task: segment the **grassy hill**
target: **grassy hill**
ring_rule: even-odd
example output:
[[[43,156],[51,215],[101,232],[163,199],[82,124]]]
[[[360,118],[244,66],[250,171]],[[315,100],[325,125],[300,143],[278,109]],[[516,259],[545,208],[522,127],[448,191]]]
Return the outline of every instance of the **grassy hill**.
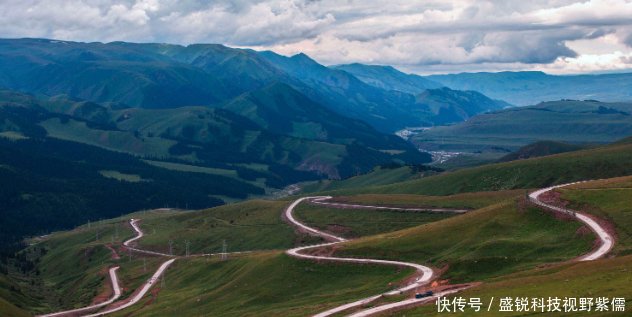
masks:
[[[514,108],[478,115],[465,122],[450,126],[438,127],[423,131],[413,136],[411,140],[424,149],[439,149],[453,151],[475,152],[492,148],[499,148],[507,150],[514,150],[531,143],[544,140],[571,143],[608,143],[632,135],[632,103],[606,103],[594,101],[582,101],[562,100],[564,101],[546,102],[535,106]]]
[[[146,234],[140,242],[142,247],[166,252],[169,240],[173,241],[174,254],[184,255],[185,240],[189,240],[191,253],[220,251],[223,239],[228,243],[229,251],[283,249],[302,243],[315,243],[315,238],[297,235],[291,227],[281,220],[281,214],[288,201],[270,201],[254,200],[210,209],[190,212],[156,210],[131,214],[109,220],[85,224],[71,231],[60,232],[31,240],[34,244],[21,252],[17,258],[10,260],[10,279],[1,284],[0,295],[10,302],[30,311],[42,312],[85,305],[97,294],[107,289],[105,268],[110,265],[122,265],[119,275],[127,297],[157,266],[161,259],[136,254],[129,260],[126,253],[120,253],[121,259],[113,259],[107,244],[118,250],[119,243],[133,234],[127,222],[131,218],[142,218],[141,227]],[[363,266],[317,263],[290,258],[278,251],[253,252],[243,256],[232,256],[224,262],[213,259],[181,259],[168,271],[166,288],[159,290],[152,304],[138,311],[138,306],[124,313],[154,314],[162,310],[165,314],[184,309],[189,313],[254,314],[282,314],[299,315],[307,311],[318,311],[352,299],[391,289],[397,281],[411,273],[407,270],[381,266]],[[194,305],[191,311],[185,309],[188,299],[197,302],[198,298],[221,300],[222,305]],[[415,214],[410,219],[423,219],[425,215]],[[0,312],[7,312],[9,308],[1,308]],[[333,302],[329,296],[337,296]],[[146,260],[146,271],[142,268]]]
[[[150,165],[135,157],[81,144],[49,138],[13,141],[0,138],[0,199],[3,203],[3,212],[0,216],[0,225],[3,229],[0,233],[2,243],[1,254],[8,251],[25,236],[45,234],[53,230],[67,229],[86,221],[113,217],[141,209],[170,206],[175,207],[204,208],[224,204],[218,196],[244,200],[250,195],[264,195],[264,189],[231,177],[211,174],[170,170]]]
[[[424,114],[419,116],[426,117],[428,125],[443,125],[465,121],[478,114],[479,114],[512,106],[504,102],[491,99],[475,91],[458,91],[445,87],[425,90],[416,96],[415,105],[415,110]]]
[[[482,298],[483,302],[489,302],[492,296],[497,299],[503,297],[535,297],[539,298],[558,297],[619,297],[627,298],[632,295],[632,290],[629,285],[632,275],[629,268],[632,263],[631,249],[632,241],[629,229],[632,219],[629,215],[632,202],[632,179],[628,177],[617,178],[587,183],[557,190],[568,203],[570,207],[596,215],[611,222],[616,232],[617,241],[613,252],[614,256],[597,261],[561,264],[541,267],[493,279],[489,282],[460,294],[458,296]],[[440,316],[433,305],[398,312],[395,316],[411,315]],[[498,312],[496,308],[488,313],[480,314],[486,316],[523,316],[525,312]],[[601,313],[590,313],[596,316],[616,316],[622,313],[610,311]],[[586,316],[586,312],[564,313],[569,316]]]
[[[153,110],[134,108],[120,108],[61,97],[39,99],[29,95],[6,90],[0,94],[0,131],[11,131],[38,137],[47,135],[62,139],[94,145],[155,160],[165,160],[236,171],[239,179],[249,181],[264,179],[267,186],[279,188],[298,181],[318,178],[319,174],[334,178],[345,177],[369,170],[375,166],[393,161],[406,162],[426,162],[430,160],[429,155],[420,153],[401,139],[380,133],[364,123],[340,116],[314,103],[286,85],[276,84],[261,89],[247,96],[242,96],[225,107],[233,109],[199,107]],[[247,168],[247,164],[254,163],[267,166],[263,172]],[[293,117],[295,121],[278,119]],[[259,111],[259,115],[253,115],[252,111]],[[353,156],[363,159],[349,159]]]
[[[617,178],[583,184],[558,190],[561,194],[561,198],[569,202],[569,206],[595,215],[607,220],[614,225],[614,230],[616,231],[617,243],[614,249],[614,254],[620,256],[632,254],[632,233],[629,228],[632,224],[632,216],[630,216],[632,197],[632,177]]]
[[[412,272],[386,266],[318,263],[291,258],[280,252],[266,252],[230,258],[226,261],[195,259],[176,262],[169,272],[167,278],[167,285],[149,305],[138,305],[113,316],[171,316],[175,314],[190,315],[246,316],[303,316],[316,313],[358,299],[391,289],[390,283],[395,283]]]
[[[593,239],[592,234],[578,239],[574,234],[581,225],[575,222],[567,222],[555,221],[551,215],[532,207],[524,207],[514,200],[510,200],[462,215],[405,230],[358,239],[342,245],[335,253],[341,256],[368,257],[394,260],[395,259],[430,264],[436,267],[448,267],[443,276],[456,282],[473,281],[490,278],[533,267],[541,263],[565,261],[590,250]]]
[[[433,176],[388,185],[359,188],[341,189],[330,193],[337,195],[355,194],[362,193],[444,195],[468,192],[493,191],[511,189],[541,188],[551,185],[580,180],[605,178],[632,175],[632,142],[619,142],[611,145],[531,159],[485,165],[478,167],[464,169]]]
[[[362,188],[396,183],[435,174],[442,170],[421,165],[407,166],[403,166],[396,164],[391,165],[385,165],[377,167],[368,173],[355,176],[340,180],[322,180],[301,184],[301,192],[306,193],[343,189]]]
[[[538,157],[546,156],[568,152],[576,151],[585,148],[585,147],[578,145],[559,142],[551,141],[539,141],[520,148],[520,149],[505,156],[500,159],[499,162],[505,162],[524,159]]]
[[[167,252],[169,240],[173,241],[174,254],[185,255],[185,240],[190,241],[190,253],[216,253],[221,251],[223,242],[225,240],[231,252],[236,251],[285,249],[291,247],[298,238],[293,231],[281,218],[281,212],[289,202],[283,201],[250,200],[246,202],[223,206],[207,210],[175,213],[158,217],[142,217],[141,227],[147,234],[139,243],[144,248],[161,252]]]
[[[334,252],[341,255],[408,260],[448,269],[442,276],[454,282],[485,280],[485,284],[460,295],[475,294],[479,297],[502,296],[572,295],[600,291],[607,295],[628,294],[625,288],[627,257],[605,261],[602,267],[594,263],[549,266],[541,264],[564,261],[590,250],[594,236],[590,234],[578,235],[580,223],[555,219],[551,214],[523,204],[521,190],[499,192],[471,193],[448,196],[390,195],[375,194],[339,197],[339,201],[380,205],[476,208],[473,212],[441,220],[427,218],[427,214],[405,214],[372,211],[328,210],[320,207],[300,206],[297,215],[318,226],[332,222],[352,228],[380,219],[384,222],[357,234],[370,235],[344,244]],[[118,242],[131,233],[122,222],[130,217],[143,219],[141,226],[147,234],[140,244],[163,251],[169,239],[174,240],[176,253],[183,253],[183,240],[190,240],[192,252],[217,251],[223,238],[229,242],[229,250],[283,248],[306,241],[280,220],[280,214],[288,201],[254,201],[193,212],[157,211],[130,215],[102,223],[93,223],[90,229],[85,225],[73,231],[54,234],[24,252],[25,258],[41,260],[33,262],[34,268],[51,267],[38,278],[25,261],[17,262],[27,269],[20,283],[12,280],[5,287],[19,286],[21,291],[3,294],[13,303],[39,310],[77,305],[90,297],[90,291],[103,284],[103,276],[96,272],[105,265],[113,263],[128,265],[126,258],[116,261],[108,258],[108,250],[99,246],[113,238],[113,231],[119,230]],[[228,261],[213,259],[181,259],[167,272],[166,285],[140,304],[119,314],[127,316],[186,314],[217,314],[230,316],[271,315],[303,315],[317,312],[392,288],[410,272],[382,266],[317,263],[289,258],[276,250],[229,257]],[[619,192],[631,185],[629,177],[562,191],[564,196],[585,198],[597,188],[607,187],[604,192],[587,200],[594,204],[612,201],[601,210],[622,225],[616,230],[625,230],[625,211],[619,208],[630,199]],[[122,270],[124,285],[134,285],[144,278],[141,257]],[[598,279],[604,276],[610,279],[622,278],[618,292],[602,287]],[[627,238],[621,233],[623,243],[616,253],[626,255]],[[52,292],[41,285],[63,285]],[[579,291],[568,294],[567,288],[559,288],[561,283]],[[101,242],[96,242],[96,228],[101,228]],[[75,271],[63,269],[67,265],[83,268]],[[46,300],[34,302],[34,296],[45,296]],[[424,313],[435,307],[414,309]],[[68,297],[63,302],[56,302],[60,295]],[[595,275],[577,274],[584,271],[597,273]],[[583,201],[572,201],[583,206]]]

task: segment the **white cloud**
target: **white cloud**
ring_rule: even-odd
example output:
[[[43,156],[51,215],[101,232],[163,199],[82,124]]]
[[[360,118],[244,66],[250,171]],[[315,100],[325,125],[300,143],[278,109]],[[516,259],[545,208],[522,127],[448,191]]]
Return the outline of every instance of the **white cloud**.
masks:
[[[145,42],[196,43],[220,43],[233,46],[275,50],[287,54],[303,52],[324,63],[331,64],[354,62],[395,65],[408,70],[420,72],[519,69],[540,69],[562,73],[585,71],[617,70],[628,67],[632,43],[632,1],[620,0],[535,0],[531,1],[467,0],[434,1],[382,0],[367,1],[353,0],[218,0],[214,1],[140,0],[61,0],[55,1],[33,0],[0,0],[0,37],[42,37],[86,41],[110,41],[119,40]]]

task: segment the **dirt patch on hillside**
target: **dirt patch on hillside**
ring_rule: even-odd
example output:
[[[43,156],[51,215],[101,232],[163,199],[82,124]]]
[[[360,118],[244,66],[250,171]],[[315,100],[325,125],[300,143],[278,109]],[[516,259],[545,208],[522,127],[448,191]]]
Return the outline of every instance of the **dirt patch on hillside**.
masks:
[[[110,250],[112,254],[111,258],[116,260],[120,259],[120,257],[116,250],[113,248],[111,244],[107,244],[104,246]]]
[[[113,294],[113,291],[111,282],[109,278],[109,268],[104,268],[100,270],[98,274],[101,276],[107,276],[104,280],[104,284],[101,288],[101,290],[98,295],[94,297],[91,303],[91,305],[92,305],[104,302],[110,299],[110,298]]]
[[[347,234],[351,232],[353,230],[349,227],[337,224],[328,224],[326,227],[326,231],[333,234],[337,236],[342,236]]]

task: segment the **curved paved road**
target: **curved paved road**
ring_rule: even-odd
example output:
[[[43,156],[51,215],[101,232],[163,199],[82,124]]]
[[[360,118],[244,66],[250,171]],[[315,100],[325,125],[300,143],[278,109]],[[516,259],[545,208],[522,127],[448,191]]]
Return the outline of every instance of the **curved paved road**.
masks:
[[[391,295],[410,290],[427,283],[431,280],[433,273],[431,269],[425,266],[413,263],[396,261],[390,261],[371,259],[343,258],[303,254],[302,251],[338,244],[347,240],[341,237],[336,236],[305,225],[294,218],[293,212],[297,205],[304,201],[308,200],[313,203],[340,208],[357,208],[386,209],[410,211],[421,211],[427,209],[413,208],[405,208],[374,206],[326,202],[332,196],[316,196],[312,197],[305,197],[295,200],[285,211],[285,216],[291,223],[302,231],[321,237],[332,242],[296,248],[286,251],[289,255],[300,258],[318,260],[360,263],[371,263],[404,266],[415,268],[421,276],[416,279],[413,283],[390,292],[366,298],[331,309],[313,316],[316,317],[324,317],[333,315],[349,309],[367,304],[379,298],[383,295]],[[539,206],[570,215],[587,225],[597,236],[600,240],[600,247],[580,257],[576,261],[591,261],[602,257],[610,251],[614,245],[614,238],[597,222],[589,216],[574,210],[559,207],[548,204],[539,199],[542,194],[555,189],[584,182],[574,182],[537,190],[529,195],[529,200]],[[468,287],[463,287],[436,293],[432,296],[419,299],[412,298],[397,302],[382,305],[359,311],[349,315],[353,317],[364,317],[406,306],[428,302],[433,299],[460,291]],[[430,209],[427,211],[442,212],[453,212],[464,213],[468,210]]]
[[[554,206],[541,201],[539,197],[546,192],[559,188],[587,182],[588,181],[582,181],[580,182],[576,182],[553,186],[535,191],[529,195],[529,200],[538,205],[545,208],[569,215],[574,217],[588,226],[597,236],[600,240],[600,246],[596,249],[580,257],[577,261],[591,261],[602,257],[608,253],[614,246],[614,239],[611,234],[592,218],[586,214],[570,209]]]
[[[163,273],[177,258],[173,258],[163,263],[147,282],[143,284],[139,292],[128,301],[121,305],[107,310],[92,314],[84,315],[84,317],[92,317],[101,316],[122,310],[127,308],[135,304],[140,301],[149,290]]]
[[[304,251],[334,245],[348,240],[342,237],[336,236],[308,226],[298,221],[293,215],[293,211],[300,203],[308,200],[317,204],[328,205],[339,208],[357,208],[380,209],[388,209],[408,211],[421,211],[426,210],[436,212],[448,212],[453,211],[448,209],[431,209],[387,207],[336,203],[330,203],[324,201],[333,198],[330,196],[314,196],[300,198],[296,200],[286,208],[284,215],[289,222],[300,230],[323,238],[331,242],[308,246],[294,248],[286,251],[287,254],[299,258],[314,260],[320,260],[352,263],[373,264],[390,265],[414,268],[419,276],[411,283],[395,290],[366,298],[334,308],[318,314],[313,317],[324,317],[333,315],[348,309],[364,305],[384,296],[396,295],[416,288],[430,282],[434,274],[432,269],[426,266],[410,262],[355,258],[346,258],[323,256],[312,255],[301,253]],[[389,304],[387,309],[406,305],[423,300],[414,298],[407,300]],[[455,210],[452,212],[462,213],[468,210]],[[373,308],[376,309],[387,305],[384,305]]]
[[[360,208],[411,211],[451,212],[464,213],[468,210],[432,209],[388,207],[325,202],[332,196],[314,196],[300,198],[291,203],[285,210],[284,215],[292,225],[296,226],[300,230],[323,238],[331,242],[294,248],[285,252],[290,255],[298,258],[353,263],[390,265],[414,268],[419,276],[412,283],[392,291],[366,298],[331,309],[313,316],[324,317],[333,315],[349,309],[367,304],[385,295],[395,295],[418,287],[427,284],[432,278],[434,274],[431,268],[415,263],[374,259],[350,258],[344,258],[304,254],[303,251],[334,245],[348,240],[344,238],[315,229],[300,222],[293,217],[293,210],[302,202],[308,200],[316,204],[327,205],[338,208]],[[544,193],[554,189],[577,184],[583,182],[575,182],[537,190],[529,195],[529,200],[539,206],[573,216],[588,226],[592,231],[596,233],[601,242],[598,248],[579,258],[578,261],[590,261],[602,257],[610,251],[614,245],[614,239],[601,225],[587,215],[570,209],[562,208],[548,204],[540,200],[540,196]],[[397,302],[386,304],[355,312],[351,317],[363,317],[410,305],[428,302],[439,296],[443,296],[457,292],[468,287],[463,287],[439,292],[430,297],[420,298],[412,298]],[[177,258],[173,258],[164,262],[154,274],[132,298],[120,305],[101,312],[85,315],[87,317],[101,316],[122,310],[138,303],[164,272]],[[114,294],[108,301],[78,309],[45,315],[40,317],[57,317],[69,314],[75,314],[96,309],[113,303],[121,294],[116,272],[119,267],[110,268],[110,273]],[[138,225],[138,219],[131,219],[130,223],[138,235],[122,243],[129,249],[148,254],[172,257],[168,254],[135,248],[130,246],[131,243],[145,236]],[[208,254],[196,255],[203,256]]]
[[[138,292],[132,298],[127,300],[121,305],[97,313],[81,315],[85,317],[101,316],[125,309],[135,304],[142,299],[142,298],[164,272],[177,258],[173,258],[164,262],[147,282],[143,284]],[[108,301],[94,305],[88,306],[82,308],[54,313],[40,316],[41,317],[47,317],[74,316],[81,313],[95,310],[102,307],[112,304],[115,300],[119,298],[121,294],[121,290],[119,286],[116,272],[119,268],[118,266],[110,269],[110,276],[112,283],[114,294]],[[136,236],[125,241],[124,241],[123,245],[129,249],[139,252],[155,255],[164,256],[170,256],[170,255],[153,251],[138,249],[130,246],[131,243],[143,237],[144,234],[138,225],[139,219],[131,219],[130,224],[136,232]]]
[[[111,298],[107,301],[93,305],[71,310],[59,312],[43,315],[39,315],[39,317],[57,317],[67,315],[74,315],[94,310],[108,305],[112,303],[121,296],[121,291],[116,273],[120,266],[116,266],[109,269],[109,274],[113,290],[113,294]]]

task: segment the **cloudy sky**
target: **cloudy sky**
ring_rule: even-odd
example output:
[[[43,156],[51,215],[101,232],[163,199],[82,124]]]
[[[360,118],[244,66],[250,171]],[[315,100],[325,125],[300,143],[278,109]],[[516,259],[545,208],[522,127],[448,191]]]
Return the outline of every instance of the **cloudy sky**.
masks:
[[[574,1],[570,0],[482,1],[441,0],[433,1],[389,0],[251,0],[217,1],[135,0],[0,0],[0,38],[40,37],[80,41],[111,41],[160,42],[184,44],[197,43],[221,43],[229,46],[271,50],[288,55],[304,52],[325,65],[355,62],[392,65],[404,70],[421,74],[465,71],[542,70],[552,73],[572,73],[618,71],[632,68],[632,1],[618,0]]]

